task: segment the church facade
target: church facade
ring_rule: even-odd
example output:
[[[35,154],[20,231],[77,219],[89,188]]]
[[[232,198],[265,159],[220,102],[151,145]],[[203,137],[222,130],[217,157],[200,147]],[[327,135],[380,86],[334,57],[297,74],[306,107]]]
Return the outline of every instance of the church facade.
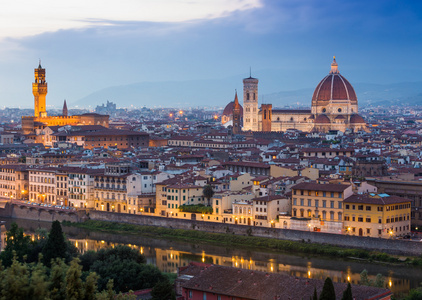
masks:
[[[334,57],[329,74],[322,79],[315,89],[312,98],[311,109],[297,110],[281,109],[273,108],[271,104],[262,104],[258,110],[258,79],[250,77],[243,80],[244,91],[243,96],[243,131],[256,131],[267,132],[274,131],[281,132],[290,129],[296,129],[305,132],[327,132],[331,130],[338,130],[343,132],[347,130],[358,131],[367,131],[367,125],[363,118],[358,114],[358,106],[357,97],[353,87],[338,71],[338,65]]]
[[[34,69],[35,80],[32,84],[32,89],[34,97],[34,116],[26,116],[22,117],[22,134],[36,134],[37,130],[41,130],[48,126],[82,125],[101,125],[108,128],[109,124],[109,116],[92,113],[90,113],[79,115],[68,116],[68,111],[66,101],[64,101],[63,111],[61,116],[47,116],[46,106],[47,84],[45,76],[46,73],[40,62],[38,68]]]

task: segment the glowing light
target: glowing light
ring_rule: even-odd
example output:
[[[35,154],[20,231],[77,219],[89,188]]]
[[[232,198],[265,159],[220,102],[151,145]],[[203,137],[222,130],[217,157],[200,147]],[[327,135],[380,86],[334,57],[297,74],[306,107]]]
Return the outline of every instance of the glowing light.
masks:
[[[347,276],[347,280],[350,281],[350,276]]]
[[[179,114],[182,115],[183,113],[182,109],[181,111],[180,109]]]
[[[392,285],[392,280],[390,278],[389,282],[389,286],[391,289]]]
[[[311,276],[311,271],[308,271],[308,278],[312,277]]]

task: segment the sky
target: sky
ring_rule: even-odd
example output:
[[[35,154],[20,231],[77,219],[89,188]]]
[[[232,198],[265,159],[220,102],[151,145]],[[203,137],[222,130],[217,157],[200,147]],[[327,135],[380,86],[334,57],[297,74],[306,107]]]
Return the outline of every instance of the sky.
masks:
[[[329,72],[332,56],[336,56],[340,72],[352,83],[393,83],[422,81],[422,1],[383,1],[293,0],[86,0],[61,1],[55,0],[15,0],[1,3],[0,15],[0,107],[33,107],[31,84],[34,70],[40,60],[46,71],[48,86],[47,105],[61,107],[65,98],[69,106],[88,95],[104,88],[141,82],[155,82],[209,80],[239,77],[238,84],[220,96],[231,100],[234,89],[242,89],[242,77],[248,77],[250,68],[253,76],[257,74],[273,80],[260,81],[260,94],[314,87]],[[206,105],[198,96],[198,105]]]

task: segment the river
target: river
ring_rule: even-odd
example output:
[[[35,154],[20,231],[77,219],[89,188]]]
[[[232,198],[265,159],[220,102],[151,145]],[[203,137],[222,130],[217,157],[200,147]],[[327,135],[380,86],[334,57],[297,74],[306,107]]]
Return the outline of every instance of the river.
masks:
[[[63,230],[70,241],[83,253],[89,250],[97,250],[102,248],[113,247],[117,245],[126,245],[139,251],[145,256],[148,263],[156,265],[162,272],[176,272],[178,267],[187,265],[192,261],[203,262],[261,271],[285,273],[293,276],[324,279],[329,276],[336,282],[349,282],[356,284],[360,281],[360,274],[365,268],[368,272],[369,278],[373,280],[378,273],[382,274],[385,278],[385,286],[391,289],[394,294],[406,293],[412,288],[416,288],[422,281],[422,272],[420,268],[397,265],[378,264],[352,260],[343,260],[276,252],[244,247],[225,247],[201,243],[190,243],[165,239],[157,239],[146,237],[98,232],[79,228],[63,226]],[[6,222],[2,227],[1,233],[3,242],[6,231],[12,222],[16,222],[19,226],[24,228],[26,234],[34,235],[38,228],[51,229],[51,223],[16,219],[1,219]]]

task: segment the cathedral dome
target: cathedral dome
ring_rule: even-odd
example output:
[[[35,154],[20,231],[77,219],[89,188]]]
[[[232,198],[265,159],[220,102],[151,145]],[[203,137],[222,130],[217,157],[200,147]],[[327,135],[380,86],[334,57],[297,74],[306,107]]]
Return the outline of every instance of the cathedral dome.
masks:
[[[350,123],[353,124],[361,123],[365,123],[365,120],[361,116],[357,114],[352,114],[354,115],[351,115],[350,119]]]
[[[331,123],[330,119],[324,114],[322,114],[318,116],[317,117],[314,122],[316,124],[329,124]]]
[[[321,81],[317,86],[313,94],[312,100],[312,104],[317,106],[322,105],[327,105],[329,101],[336,100],[350,101],[351,104],[357,104],[357,97],[355,92],[351,84],[339,73],[338,69],[338,65],[334,57],[329,74],[324,78]]]
[[[235,102],[233,101],[229,103],[228,103],[225,108],[222,115],[225,116],[231,116],[233,115],[234,105]],[[243,116],[243,108],[239,103],[240,109],[240,115]]]

